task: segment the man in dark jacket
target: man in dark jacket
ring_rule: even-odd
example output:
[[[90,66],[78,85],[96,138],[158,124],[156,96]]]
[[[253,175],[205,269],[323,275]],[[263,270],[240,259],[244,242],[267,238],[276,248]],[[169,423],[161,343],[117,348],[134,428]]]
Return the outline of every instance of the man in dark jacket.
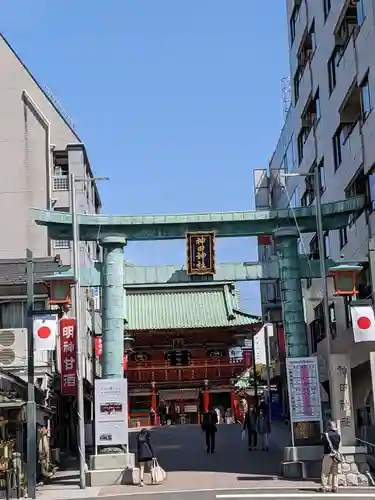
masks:
[[[323,434],[322,438],[322,442],[324,449],[324,454],[322,462],[321,485],[321,491],[328,491],[329,487],[329,478],[331,475],[331,484],[332,492],[338,492],[338,462],[333,459],[332,454],[339,451],[341,439],[340,435],[337,430],[335,422],[331,421],[328,425],[326,433]]]
[[[249,451],[252,451],[257,445],[257,413],[253,405],[250,405],[246,413],[243,425],[243,430],[247,432],[248,439],[248,443]]]
[[[215,435],[217,431],[217,426],[218,420],[216,411],[211,407],[209,411],[203,414],[202,426],[201,427],[205,434],[206,443],[207,449],[207,453],[215,453]]]

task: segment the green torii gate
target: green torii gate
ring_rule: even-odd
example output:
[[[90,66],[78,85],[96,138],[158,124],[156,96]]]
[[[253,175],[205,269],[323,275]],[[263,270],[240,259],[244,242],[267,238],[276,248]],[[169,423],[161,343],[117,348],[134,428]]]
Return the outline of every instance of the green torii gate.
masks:
[[[300,207],[292,211],[288,209],[201,214],[117,216],[78,214],[80,241],[99,241],[104,249],[103,264],[81,271],[83,286],[102,286],[103,308],[103,338],[102,378],[116,378],[123,377],[124,285],[177,282],[188,282],[189,278],[180,266],[141,267],[125,265],[124,260],[124,248],[128,241],[140,241],[185,239],[187,232],[215,231],[217,237],[236,237],[274,235],[278,262],[262,263],[233,263],[217,265],[217,271],[213,279],[217,281],[232,281],[281,279],[281,297],[287,357],[308,357],[308,345],[302,298],[301,277],[320,277],[316,261],[310,261],[311,269],[306,263],[306,258],[299,258],[297,241],[300,233],[316,233],[316,222],[315,207]],[[323,230],[337,230],[347,226],[350,215],[357,214],[365,205],[363,196],[322,205]],[[72,217],[70,213],[32,209],[32,217],[38,225],[47,226],[49,235],[53,239],[72,240]],[[334,264],[329,260],[328,266]]]

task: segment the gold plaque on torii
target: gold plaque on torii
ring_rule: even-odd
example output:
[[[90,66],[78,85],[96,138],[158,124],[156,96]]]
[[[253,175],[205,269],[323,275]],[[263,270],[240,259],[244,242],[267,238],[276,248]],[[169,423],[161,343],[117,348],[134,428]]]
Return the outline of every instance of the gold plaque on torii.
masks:
[[[190,232],[186,234],[187,256],[187,275],[214,275],[216,271],[215,270],[215,232]]]

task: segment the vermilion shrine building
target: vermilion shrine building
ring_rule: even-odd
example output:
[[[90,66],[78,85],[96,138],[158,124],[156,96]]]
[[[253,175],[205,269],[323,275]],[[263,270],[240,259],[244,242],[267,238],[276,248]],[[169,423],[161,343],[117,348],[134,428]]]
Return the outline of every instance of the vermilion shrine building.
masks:
[[[209,404],[238,412],[238,408],[233,382],[245,369],[243,357],[234,354],[235,347],[243,344],[243,339],[254,336],[262,326],[260,318],[246,313],[240,310],[238,289],[231,283],[199,282],[180,285],[161,285],[146,287],[134,286],[126,289],[126,333],[132,334],[135,340],[133,352],[129,356],[127,366],[127,375],[129,383],[129,405],[131,422],[140,421],[143,425],[149,421],[151,408],[156,412],[161,399],[169,406],[174,408],[184,423],[195,423],[199,421],[199,415],[208,408]]]

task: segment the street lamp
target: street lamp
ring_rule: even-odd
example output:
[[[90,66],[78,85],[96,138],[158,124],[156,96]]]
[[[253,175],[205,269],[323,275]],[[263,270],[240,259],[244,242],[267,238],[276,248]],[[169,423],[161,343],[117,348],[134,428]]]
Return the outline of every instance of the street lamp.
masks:
[[[77,335],[76,358],[77,403],[78,423],[78,442],[79,458],[80,480],[80,488],[83,489],[86,487],[86,481],[85,470],[86,466],[85,457],[85,444],[84,409],[83,362],[81,330],[80,278],[80,267],[79,258],[80,254],[79,247],[79,226],[76,209],[76,195],[75,184],[79,182],[90,183],[102,180],[110,180],[106,177],[88,178],[81,178],[77,177],[72,173],[70,177],[70,186],[72,225],[73,238],[72,242],[73,264],[74,282],[73,286],[74,290],[74,305],[76,320]]]
[[[327,373],[329,384],[330,406],[333,404],[333,390],[332,383],[330,383],[331,376],[330,371],[330,360],[332,348],[332,344],[330,323],[329,296],[326,265],[325,260],[325,246],[321,200],[321,190],[322,188],[320,180],[320,168],[318,164],[316,164],[313,172],[305,173],[284,173],[282,177],[308,177],[313,178],[313,185],[316,203],[316,214],[317,234],[319,253],[320,272],[323,283],[323,310],[324,324],[326,335],[326,347],[327,369]]]

